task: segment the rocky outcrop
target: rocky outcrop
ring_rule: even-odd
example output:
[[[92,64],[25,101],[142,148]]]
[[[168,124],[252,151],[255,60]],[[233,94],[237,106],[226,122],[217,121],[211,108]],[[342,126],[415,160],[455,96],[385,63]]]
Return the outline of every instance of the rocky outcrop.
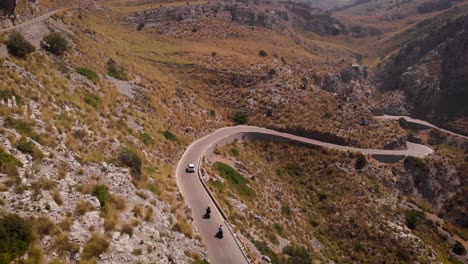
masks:
[[[334,36],[347,33],[346,26],[337,19],[332,16],[330,12],[324,11],[320,9],[315,8],[311,8],[310,5],[301,3],[294,2],[290,2],[286,4],[287,9],[297,17],[296,25],[299,24],[304,30],[308,31],[324,36]]]
[[[468,106],[465,101],[468,96],[468,71],[466,67],[466,58],[468,54],[468,15],[457,19],[451,20],[430,30],[427,34],[410,42],[397,53],[389,57],[378,70],[377,77],[380,89],[384,91],[400,89],[404,91],[410,103],[414,104],[414,114],[433,121],[468,116]]]
[[[340,73],[328,73],[324,75],[316,74],[313,77],[316,85],[329,92],[335,93],[341,96],[347,97],[351,100],[357,100],[362,99],[367,97],[373,93],[374,89],[368,66],[364,65],[353,64],[342,70]]]
[[[164,7],[137,13],[127,19],[126,23],[131,24],[135,26],[142,25],[146,28],[154,28],[164,33],[177,30],[169,26],[172,20],[183,24],[191,24],[195,26],[198,21],[205,18],[212,18],[235,22],[242,25],[259,27],[271,29],[292,30],[293,25],[313,33],[324,36],[334,36],[348,33],[348,28],[342,23],[328,12],[303,3],[289,2],[279,4],[263,3],[255,1],[247,1],[243,2],[236,2],[210,3],[203,5],[195,5]],[[361,37],[378,34],[374,29],[359,27],[352,27],[350,32],[352,37]]]
[[[462,217],[466,211],[466,202],[463,204],[466,189],[466,179],[463,178],[462,173],[454,164],[442,156],[437,155],[424,160],[412,157],[407,157],[404,161],[404,170],[398,173],[394,172],[398,175],[397,180],[397,188],[405,193],[416,197],[423,198],[430,202],[435,210],[443,217],[451,222],[462,226],[467,224],[466,220]]]

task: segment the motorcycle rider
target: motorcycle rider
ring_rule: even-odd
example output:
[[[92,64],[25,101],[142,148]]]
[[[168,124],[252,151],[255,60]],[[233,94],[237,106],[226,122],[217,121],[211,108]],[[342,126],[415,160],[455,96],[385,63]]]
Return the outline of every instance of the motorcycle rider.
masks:
[[[206,210],[206,213],[205,215],[208,219],[210,216],[211,210],[209,206],[208,206]]]

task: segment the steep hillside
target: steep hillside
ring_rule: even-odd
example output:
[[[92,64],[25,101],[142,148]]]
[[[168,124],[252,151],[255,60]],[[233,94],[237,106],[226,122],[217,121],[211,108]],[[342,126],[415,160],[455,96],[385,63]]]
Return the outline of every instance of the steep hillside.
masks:
[[[245,144],[239,143],[217,149],[217,154],[207,159],[205,177],[231,220],[262,254],[266,254],[276,263],[287,263],[288,247],[299,248],[303,246],[311,259],[318,261],[373,263],[384,261],[388,263],[451,263],[452,259],[452,248],[458,240],[466,245],[466,228],[460,233],[465,238],[461,238],[452,230],[448,233],[438,226],[449,228],[450,224],[441,219],[422,212],[432,210],[424,198],[441,200],[445,188],[462,192],[466,182],[463,172],[452,167],[457,164],[457,160],[442,161],[447,153],[443,150],[430,160],[422,162],[426,169],[438,175],[429,180],[421,180],[422,175],[415,172],[415,160],[409,159],[390,165],[384,164],[355,155],[320,149],[312,149],[280,144],[262,143]],[[439,184],[445,184],[445,179],[440,181],[435,178],[445,176],[444,168],[450,171],[452,186],[440,188]],[[408,198],[409,204],[403,194],[415,195],[413,191],[422,193],[423,198]],[[306,254],[295,257],[305,258]],[[465,214],[464,208],[459,215]]]

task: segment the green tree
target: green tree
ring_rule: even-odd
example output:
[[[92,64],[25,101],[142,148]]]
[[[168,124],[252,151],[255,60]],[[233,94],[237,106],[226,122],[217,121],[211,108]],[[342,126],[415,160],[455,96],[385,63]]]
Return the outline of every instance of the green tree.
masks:
[[[10,36],[6,43],[8,53],[14,56],[21,58],[23,58],[30,53],[32,53],[35,49],[35,47],[26,40],[23,36],[23,35],[18,32],[14,31]]]
[[[41,41],[41,46],[48,51],[56,55],[60,56],[64,54],[68,47],[68,43],[66,39],[59,33],[57,32],[52,32],[44,37],[42,43]]]
[[[248,120],[248,113],[240,111],[239,111],[234,114],[233,120],[236,125],[245,124],[247,124]]]

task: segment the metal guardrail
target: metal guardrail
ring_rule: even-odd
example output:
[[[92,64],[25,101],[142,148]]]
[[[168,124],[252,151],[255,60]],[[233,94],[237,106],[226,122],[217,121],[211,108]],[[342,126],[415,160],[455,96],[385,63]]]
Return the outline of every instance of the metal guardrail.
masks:
[[[248,263],[254,263],[253,260],[254,259],[249,253],[246,249],[242,242],[237,236],[233,229],[231,223],[229,223],[227,215],[222,208],[219,203],[210,190],[204,181],[201,176],[201,167],[204,157],[203,155],[198,162],[197,174],[198,178],[208,195],[215,205],[216,208],[224,220],[224,222],[228,230],[234,239],[238,247],[241,251],[243,255],[247,262]]]

